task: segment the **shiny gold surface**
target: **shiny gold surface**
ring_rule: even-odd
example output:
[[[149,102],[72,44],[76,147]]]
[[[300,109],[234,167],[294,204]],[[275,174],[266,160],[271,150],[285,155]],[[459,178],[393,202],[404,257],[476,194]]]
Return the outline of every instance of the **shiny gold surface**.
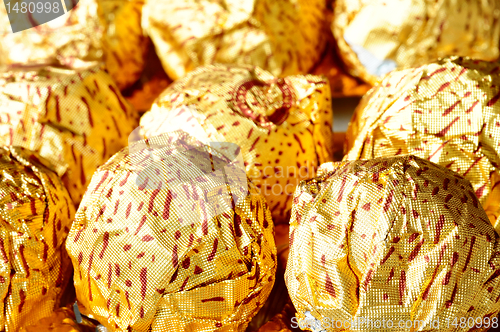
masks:
[[[67,307],[63,307],[56,310],[48,317],[43,318],[35,324],[26,327],[21,329],[20,332],[95,332],[96,326],[89,320],[84,317],[81,323],[77,323],[72,307],[71,305]]]
[[[266,198],[275,223],[288,223],[293,193],[299,181],[314,176],[316,169],[321,163],[332,160],[332,115],[329,84],[324,78],[317,76],[290,76],[283,79],[277,79],[268,72],[248,66],[216,65],[199,68],[171,85],[162,93],[150,111],[141,118],[141,129],[144,137],[151,137],[172,130],[183,130],[210,141],[235,143],[240,147],[248,175]]]
[[[77,6],[66,14],[48,22],[30,29],[14,33],[12,31],[4,2],[6,0],[0,0],[0,65],[14,66],[29,65],[62,65],[67,67],[76,68],[87,65],[82,61],[95,61],[100,59],[102,55],[102,40],[103,28],[98,19],[97,0],[79,0]],[[33,19],[27,14],[21,18],[27,20]],[[58,7],[63,10],[61,1]]]
[[[58,305],[64,289],[70,280],[71,263],[64,247],[64,242],[69,231],[75,211],[69,195],[60,179],[51,171],[40,163],[42,157],[18,147],[0,147],[0,156],[0,293],[2,297],[0,304],[0,330],[5,331],[18,331],[21,327],[34,323],[40,319],[49,316]]]
[[[375,85],[383,76],[379,71],[386,73],[389,67],[400,68],[422,65],[442,57],[456,55],[491,61],[496,59],[499,55],[500,25],[500,2],[493,0],[483,0],[473,1],[451,0],[423,1],[417,0],[336,0],[332,29],[340,50],[341,57],[348,67],[351,74]]]
[[[492,224],[500,232],[500,113],[500,68],[498,64],[453,57],[413,69],[396,71],[390,74],[364,97],[356,110],[346,135],[346,155],[343,160],[367,159],[404,154],[412,154],[429,160],[457,172],[467,178],[471,183]]]
[[[231,175],[235,164],[218,151],[194,139],[185,133],[177,132],[134,143],[118,153],[96,172],[79,208],[66,244],[75,269],[75,285],[80,306],[84,314],[91,315],[113,331],[187,331],[244,331],[249,321],[264,303],[273,285],[276,266],[276,253],[271,216],[263,198],[241,169],[244,186],[234,185],[234,177],[228,176],[226,185],[211,187],[213,167],[223,165]],[[210,153],[208,163],[198,156]],[[213,208],[224,212],[211,214]],[[206,165],[210,169],[200,173]],[[222,204],[214,204],[213,199]]]
[[[135,112],[122,96],[110,77],[99,67],[73,70],[52,67],[24,68],[0,73],[0,144],[18,145],[37,152],[53,164],[53,169],[63,180],[74,202],[78,205],[95,169],[121,148],[127,145],[129,133],[134,129],[137,123]]]
[[[325,45],[325,35],[322,27],[326,24],[324,13],[327,4],[322,0],[267,0],[261,1],[211,0],[207,1],[191,0],[146,0],[143,11],[143,27],[153,41],[167,73],[172,79],[178,79],[198,66],[219,63],[248,64],[261,67],[274,75],[283,77],[289,75],[306,74],[320,58]]]
[[[104,27],[103,42],[103,57],[108,71],[110,75],[115,81],[117,86],[122,90],[135,82],[140,76],[145,64],[145,60],[148,50],[149,42],[147,37],[143,33],[141,25],[141,19],[142,9],[144,2],[143,0],[98,0],[99,10],[99,14]]]
[[[294,196],[294,203],[290,225],[290,251],[285,277],[290,296],[296,309],[299,320],[307,319],[306,312],[323,323],[326,331],[340,331],[334,325],[346,324],[347,330],[355,330],[350,323],[358,321],[357,331],[381,331],[381,325],[359,325],[359,319],[392,321],[397,331],[469,331],[469,327],[452,326],[453,319],[495,317],[500,310],[500,281],[498,277],[500,240],[479,203],[468,180],[443,167],[414,156],[398,157],[328,163],[321,166],[318,177],[301,183]],[[400,320],[414,324],[418,319],[418,328],[397,328]],[[486,330],[484,320],[482,327],[476,330]],[[333,324],[334,328],[328,328],[326,324]],[[438,318],[440,327],[435,329]]]

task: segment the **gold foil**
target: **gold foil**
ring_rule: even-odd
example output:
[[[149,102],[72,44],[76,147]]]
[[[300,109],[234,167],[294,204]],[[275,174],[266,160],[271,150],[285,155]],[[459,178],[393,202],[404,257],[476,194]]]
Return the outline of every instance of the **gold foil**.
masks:
[[[0,147],[0,219],[0,293],[2,297],[0,304],[0,330],[5,331],[17,331],[22,327],[30,324],[50,315],[57,306],[64,290],[70,279],[71,263],[63,245],[70,228],[75,211],[70,198],[62,182],[58,176],[40,163],[49,164],[37,155],[18,147]]]
[[[283,77],[289,75],[306,74],[320,58],[325,45],[325,36],[323,28],[326,22],[324,13],[326,5],[325,1],[319,0],[276,1],[272,0],[225,1],[217,0],[204,1],[190,0],[173,1],[165,0],[145,0],[142,25],[152,40],[168,75],[173,79],[181,78],[198,66],[219,63],[250,64],[268,70],[274,75]]]
[[[98,8],[96,0],[77,0],[78,5],[67,13],[46,23],[33,28],[13,33],[10,24],[5,4],[5,0],[1,0],[0,7],[0,66],[5,65],[11,66],[24,65],[61,65],[75,69],[86,65],[81,61],[95,61],[100,59],[102,55],[102,40],[103,28],[98,19]],[[32,13],[27,12],[21,19],[31,20]],[[58,3],[58,8],[63,12],[62,1],[53,1]],[[19,4],[19,1],[9,1],[13,10],[15,4]],[[51,8],[51,12],[55,12],[55,9]]]
[[[294,310],[293,305],[289,299],[289,303],[287,303],[280,313],[276,315],[268,322],[259,328],[257,332],[291,332],[291,325],[295,312],[295,308]]]
[[[346,155],[344,160],[367,159],[405,154],[412,154],[444,166],[466,177],[472,184],[475,193],[495,228],[500,232],[500,68],[498,64],[453,57],[412,69],[394,71],[364,97],[354,114],[346,135]]]
[[[332,114],[329,84],[326,79],[316,76],[290,76],[283,79],[277,79],[269,73],[256,67],[227,65],[214,65],[199,68],[171,85],[160,95],[150,111],[141,118],[141,126],[144,137],[149,137],[173,130],[181,129],[189,132],[196,137],[209,141],[234,143],[240,146],[248,175],[266,198],[275,223],[288,223],[293,193],[299,181],[314,176],[316,169],[321,163],[332,160]]]
[[[106,67],[110,75],[115,81],[117,86],[122,90],[128,87],[138,80],[144,67],[146,55],[149,47],[149,40],[143,33],[141,26],[141,16],[144,0],[98,0],[99,8],[99,14],[105,30],[103,37],[103,55]]]
[[[96,332],[96,326],[90,320],[82,317],[82,323],[77,323],[72,306],[63,307],[56,310],[48,317],[43,318],[35,324],[20,329],[20,332]]]
[[[341,56],[351,74],[373,84],[377,83],[385,73],[396,68],[411,67],[425,64],[442,57],[456,55],[491,61],[496,59],[499,55],[500,25],[500,2],[493,0],[470,1],[454,0],[421,1],[413,0],[339,0],[335,2],[334,21],[331,28],[337,41]]]
[[[230,160],[217,150],[194,139],[184,132],[174,132],[133,143],[118,153],[96,172],[80,205],[66,244],[75,269],[75,286],[82,311],[113,331],[244,331],[249,321],[264,303],[273,285],[276,266],[276,250],[273,237],[273,223],[264,199],[247,178],[243,166]]]
[[[454,172],[426,160],[411,155],[362,161],[328,163],[321,166],[319,177],[301,182],[294,196],[294,204],[290,226],[290,255],[285,275],[290,296],[297,311],[297,319],[304,325],[319,320],[326,331],[352,330],[371,331],[389,330],[376,323],[361,325],[360,320],[392,322],[395,331],[469,331],[469,327],[453,327],[453,320],[482,319],[476,330],[487,330],[485,317],[494,318],[500,310],[500,279],[498,275],[500,268],[500,240],[475,196],[470,182]],[[398,328],[399,321],[411,323],[413,328]]]
[[[110,77],[100,67],[72,70],[52,67],[34,68],[29,67],[0,73],[0,144],[18,145],[37,152],[52,163],[55,171],[63,180],[75,204],[79,203],[94,171],[112,155],[127,144],[128,136],[137,124],[135,112],[122,96]]]

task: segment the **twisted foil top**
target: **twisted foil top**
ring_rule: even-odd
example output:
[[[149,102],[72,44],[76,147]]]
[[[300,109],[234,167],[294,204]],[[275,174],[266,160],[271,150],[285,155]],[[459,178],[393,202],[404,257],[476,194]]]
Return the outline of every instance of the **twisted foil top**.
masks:
[[[79,208],[66,245],[75,269],[75,288],[84,313],[90,314],[111,330],[126,331],[130,328],[136,331],[210,331],[221,330],[244,331],[248,323],[265,301],[273,285],[276,266],[276,254],[271,216],[264,199],[259,195],[251,182],[240,182],[237,165],[218,151],[183,132],[174,132],[135,142],[115,155],[96,172]]]
[[[466,177],[472,184],[474,191],[496,229],[500,230],[500,95],[500,68],[498,64],[462,58],[453,57],[416,68],[392,72],[363,98],[355,113],[346,133],[346,155],[344,160],[367,159],[404,154],[413,154],[444,166]]]
[[[456,318],[495,317],[500,310],[500,255],[500,240],[479,203],[468,180],[441,166],[413,156],[365,160],[322,164],[317,178],[301,182],[295,194],[290,231],[290,252],[285,278],[299,320],[313,317],[324,323],[326,316],[334,328],[336,322],[355,321],[360,319],[391,320],[396,328],[399,321],[419,321],[418,330],[432,330],[436,320],[440,320],[440,331],[466,331],[470,329],[446,324],[447,318],[451,322]],[[347,330],[377,331],[373,325],[347,326]],[[338,329],[326,328],[327,332]]]
[[[10,24],[4,0],[0,5],[0,36],[1,40],[0,47],[0,66],[39,65],[61,65],[72,68],[86,67],[85,61],[95,61],[100,59],[102,55],[102,40],[103,28],[98,19],[98,6],[96,0],[79,0],[78,5],[63,15],[33,28],[13,33]],[[34,19],[28,8],[26,14],[18,18],[29,22]],[[18,1],[10,1],[10,10],[14,11],[14,4],[21,6]],[[57,8],[63,13],[62,2],[58,1]],[[51,8],[51,13],[56,10]]]
[[[173,130],[181,129],[189,132],[200,139],[215,142],[229,142],[237,144],[241,149],[247,173],[266,198],[275,222],[288,222],[287,216],[290,212],[292,195],[295,187],[300,180],[314,176],[316,168],[323,162],[332,161],[332,116],[329,85],[327,81],[321,77],[309,75],[305,76],[292,76],[279,80],[269,73],[258,68],[227,65],[214,65],[199,68],[171,85],[162,93],[150,111],[141,118],[141,130],[145,138]]]
[[[442,57],[456,55],[491,61],[496,59],[499,55],[500,25],[500,2],[493,0],[468,1],[454,0],[421,1],[417,0],[340,0],[335,2],[334,21],[331,28],[337,41],[341,56],[352,74],[374,85],[389,71],[396,68],[411,67],[428,63]]]
[[[104,28],[103,38],[102,42],[103,46],[103,56],[106,66],[106,68],[118,87],[122,90],[128,87],[138,80],[144,67],[146,55],[148,51],[149,42],[147,38],[143,33],[141,25],[141,19],[142,9],[144,2],[143,0],[98,0],[99,10],[99,15]]]
[[[59,304],[62,293],[70,278],[71,264],[63,245],[70,228],[75,211],[70,198],[60,179],[51,171],[40,163],[40,157],[19,147],[0,147],[0,293],[2,297],[0,304],[0,328],[4,331],[17,331],[22,327],[30,324],[50,315]]]
[[[53,169],[63,180],[75,204],[79,203],[94,171],[112,155],[127,144],[128,136],[137,124],[135,112],[122,96],[110,77],[99,66],[73,70],[52,67],[34,68],[23,68],[0,73],[0,143],[21,146],[37,152],[53,164]]]
[[[188,72],[199,66],[219,63],[248,64],[261,67],[277,76],[283,76],[307,73],[320,58],[326,41],[323,27],[326,22],[325,18],[326,2],[319,0],[270,0],[258,1],[212,0],[208,1],[188,0],[146,0],[143,11],[142,25],[152,40],[168,75],[173,79],[181,78]]]

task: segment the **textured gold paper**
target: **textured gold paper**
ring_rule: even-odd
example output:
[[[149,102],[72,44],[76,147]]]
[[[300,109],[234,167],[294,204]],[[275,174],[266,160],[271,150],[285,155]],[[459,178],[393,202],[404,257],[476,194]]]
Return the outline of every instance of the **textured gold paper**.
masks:
[[[266,71],[250,66],[214,65],[199,68],[171,85],[160,95],[150,111],[141,118],[142,133],[148,138],[170,130],[181,129],[210,141],[235,143],[240,146],[248,175],[266,198],[275,223],[288,223],[293,193],[299,181],[314,176],[316,169],[321,163],[332,160],[332,115],[329,84],[326,79],[318,76],[290,76],[279,80]]]
[[[34,68],[26,67],[0,73],[0,144],[18,145],[37,152],[55,166],[53,170],[62,178],[75,204],[79,203],[94,171],[112,155],[127,144],[129,134],[135,127],[137,123],[136,115],[132,108],[121,95],[118,89],[106,72],[99,67],[72,70],[53,67]]]
[[[421,65],[443,57],[456,55],[491,61],[496,59],[499,55],[500,25],[500,3],[496,0],[467,1],[457,0],[441,0],[431,1],[409,0],[339,0],[335,2],[334,21],[331,28],[337,41],[341,56],[352,75],[359,77],[372,84],[380,80],[384,74],[393,69]]]
[[[7,332],[18,331],[21,327],[35,322],[44,317],[50,316],[52,312],[58,305],[64,289],[70,279],[71,263],[63,245],[70,228],[75,211],[69,195],[60,179],[40,162],[48,165],[48,161],[42,161],[40,156],[18,147],[0,147],[0,154],[0,271],[0,292],[2,300],[0,304],[0,329]]]
[[[77,323],[72,306],[67,307],[63,307],[56,310],[49,316],[41,319],[41,320],[34,324],[21,329],[20,332],[96,332],[96,326],[90,320],[82,317],[82,323]]]
[[[211,0],[207,1],[191,0],[146,0],[143,10],[143,27],[152,40],[168,75],[173,79],[178,79],[198,66],[218,63],[247,64],[261,67],[276,76],[283,76],[307,73],[320,58],[325,44],[325,35],[322,30],[326,22],[324,13],[326,5],[324,0],[250,0],[246,1],[226,0]]]
[[[133,143],[115,155],[95,173],[78,211],[66,244],[75,269],[75,285],[82,312],[95,318],[113,331],[236,331],[244,331],[249,321],[264,303],[273,285],[276,266],[276,250],[273,237],[273,223],[264,199],[247,178],[243,166],[240,173],[236,164],[217,150],[196,140],[184,132],[175,132]]]
[[[141,26],[141,19],[142,9],[144,2],[143,0],[98,0],[99,8],[99,15],[104,26],[103,43],[103,57],[108,71],[110,75],[115,81],[117,86],[122,90],[133,84],[140,76],[145,64],[145,60],[149,45],[149,40],[143,33]]]
[[[295,194],[290,231],[290,253],[285,278],[290,296],[297,311],[298,320],[315,319],[322,321],[326,331],[340,331],[334,326],[347,326],[346,330],[381,331],[380,325],[358,325],[355,330],[349,323],[361,319],[392,321],[396,331],[414,330],[409,328],[397,328],[400,321],[420,324],[414,331],[468,331],[470,329],[452,325],[454,319],[480,318],[482,327],[476,330],[486,330],[484,317],[494,318],[500,310],[500,257],[497,253],[500,248],[500,240],[473,192],[470,182],[454,172],[426,160],[410,156],[322,164],[317,178],[301,182]],[[433,327],[438,318],[439,330]]]
[[[470,180],[476,194],[495,228],[500,231],[500,68],[498,64],[453,57],[413,69],[396,71],[390,74],[364,97],[354,114],[346,135],[346,155],[344,160],[367,159],[404,154],[413,154],[439,164],[459,173]]]
[[[33,28],[13,33],[10,24],[4,0],[0,0],[0,66],[5,65],[17,66],[22,65],[61,65],[73,68],[85,66],[84,61],[96,61],[102,57],[102,40],[103,28],[98,19],[97,0],[79,0],[78,5],[67,13],[46,23]],[[28,11],[21,19],[30,20],[31,15]],[[60,10],[63,10],[62,1],[54,1],[50,4],[58,2]],[[10,1],[12,9],[14,1]],[[24,2],[29,5],[30,1]]]

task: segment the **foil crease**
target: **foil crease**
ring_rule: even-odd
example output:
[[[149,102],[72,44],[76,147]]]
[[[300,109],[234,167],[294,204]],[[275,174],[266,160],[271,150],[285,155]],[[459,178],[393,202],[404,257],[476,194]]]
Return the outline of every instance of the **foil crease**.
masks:
[[[139,79],[144,68],[149,45],[149,40],[144,34],[141,25],[141,20],[142,8],[144,4],[144,0],[98,0],[99,8],[99,14],[104,30],[102,43],[103,45],[103,58],[110,76],[115,80],[117,86],[122,90],[130,86]]]
[[[406,154],[415,155],[446,167],[462,175],[471,182],[475,193],[496,230],[500,230],[500,68],[498,64],[457,57],[451,57],[416,68],[396,71],[388,75],[364,97],[356,109],[346,134],[346,154],[343,160],[367,159]]]
[[[71,262],[64,247],[64,242],[69,231],[75,212],[69,195],[62,182],[57,175],[44,166],[50,164],[38,155],[19,147],[0,147],[0,154],[0,222],[0,292],[2,300],[0,304],[0,329],[7,332],[18,331],[22,327],[34,323],[40,319],[50,316],[58,306],[65,288],[71,278]]]
[[[378,82],[388,72],[397,68],[412,67],[425,64],[443,57],[456,55],[491,61],[499,57],[500,25],[500,2],[493,0],[465,1],[459,0],[440,0],[434,1],[402,0],[340,0],[335,2],[334,19],[332,30],[337,41],[341,57],[352,75],[361,78],[372,85]]]
[[[13,33],[10,24],[4,0],[0,2],[0,66],[41,65],[60,65],[70,68],[78,68],[86,66],[86,62],[100,60],[102,56],[102,37],[104,30],[98,19],[98,6],[96,0],[79,0],[78,5],[67,13],[48,22],[27,30]],[[29,11],[23,19],[31,20]],[[59,8],[63,11],[62,2],[59,2]],[[19,2],[11,1],[11,7]]]
[[[290,231],[290,252],[285,277],[290,296],[296,309],[299,322],[315,320],[319,330],[334,331],[346,330],[377,331],[382,327],[374,325],[360,325],[359,319],[392,321],[396,330],[411,330],[404,328],[397,329],[399,320],[412,323],[412,331],[469,331],[469,327],[451,325],[455,318],[495,317],[500,310],[500,280],[498,276],[500,269],[500,240],[475,196],[470,182],[454,172],[426,160],[413,156],[398,157],[329,163],[322,165],[317,178],[301,182],[295,194]],[[487,330],[482,319],[480,327],[474,330]],[[340,329],[338,322],[346,325]],[[435,328],[438,319],[440,328]]]
[[[129,331],[244,331],[250,320],[264,303],[273,286],[276,267],[276,249],[273,237],[273,223],[264,199],[248,179],[242,167],[216,149],[197,140],[185,132],[178,131],[135,142],[119,152],[97,170],[79,208],[66,244],[75,269],[75,286],[82,313],[94,318],[112,331]]]
[[[53,165],[53,169],[63,180],[75,204],[78,204],[95,170],[117,151],[127,145],[129,133],[137,126],[137,116],[131,105],[124,99],[108,74],[98,66],[75,70],[52,67],[25,67],[0,73],[0,144],[21,146],[38,153]]]
[[[324,33],[326,2],[322,0],[270,0],[258,1],[212,0],[208,1],[190,0],[146,0],[143,10],[142,25],[152,40],[168,75],[174,80],[184,76],[198,66],[220,63],[247,64],[260,67],[271,72],[276,76],[283,76],[307,73],[320,58],[325,45],[326,37]]]
[[[141,134],[147,138],[169,131],[181,129],[202,140],[214,142],[230,142],[238,145],[241,149],[247,173],[260,191],[265,196],[275,223],[288,223],[294,190],[299,181],[314,176],[316,169],[321,163],[333,160],[332,133],[332,114],[329,83],[324,77],[310,75],[302,76],[290,76],[283,79],[274,77],[270,73],[256,67],[227,65],[212,65],[198,68],[184,78],[173,83],[160,95],[151,109],[141,119]]]

